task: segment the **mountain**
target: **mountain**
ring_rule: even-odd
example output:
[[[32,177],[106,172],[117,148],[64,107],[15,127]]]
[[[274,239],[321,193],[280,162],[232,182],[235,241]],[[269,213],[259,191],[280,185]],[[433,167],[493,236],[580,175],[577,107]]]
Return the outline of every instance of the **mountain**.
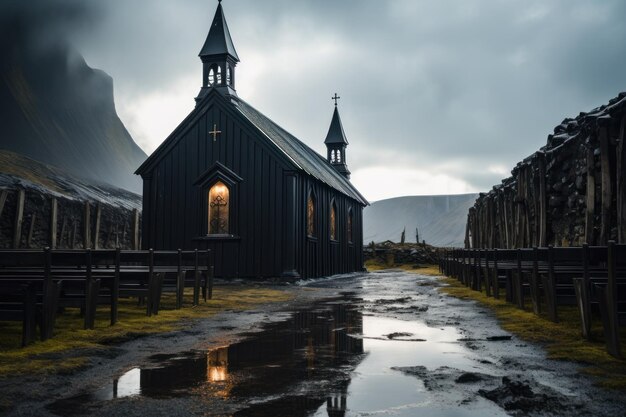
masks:
[[[90,68],[79,54],[63,43],[34,41],[27,25],[16,18],[0,28],[0,149],[15,152],[43,163],[55,166],[78,177],[104,182],[139,193],[142,189],[141,180],[132,173],[145,160],[146,155],[135,143],[117,115],[113,97],[113,79],[102,71]]]
[[[399,243],[402,231],[406,228],[406,242],[415,242],[415,229],[418,228],[420,241],[424,240],[430,245],[442,247],[460,247],[464,246],[465,230],[468,210],[474,203],[479,194],[464,194],[460,195],[418,196],[407,196],[377,201],[364,209],[364,244],[372,241],[379,242],[389,240]]]

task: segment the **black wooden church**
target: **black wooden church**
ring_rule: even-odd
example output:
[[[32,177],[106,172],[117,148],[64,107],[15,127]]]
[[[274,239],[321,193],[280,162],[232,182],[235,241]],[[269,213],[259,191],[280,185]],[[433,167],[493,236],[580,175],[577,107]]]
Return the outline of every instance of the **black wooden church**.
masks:
[[[336,105],[325,143],[328,149],[327,158],[323,157],[239,97],[236,92],[236,66],[239,61],[220,3],[200,55],[203,65],[202,87],[196,101],[196,107],[137,171],[143,179],[143,216],[142,239],[144,248],[167,249],[209,248],[213,251],[217,277],[281,278],[289,280],[359,271],[363,268],[362,210],[368,203],[350,182],[346,159],[347,142]]]

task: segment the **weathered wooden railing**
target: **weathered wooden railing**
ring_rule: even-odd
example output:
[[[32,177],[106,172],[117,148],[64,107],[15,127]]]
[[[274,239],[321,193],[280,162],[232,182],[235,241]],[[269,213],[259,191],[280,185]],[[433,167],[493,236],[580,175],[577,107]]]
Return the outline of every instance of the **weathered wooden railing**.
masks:
[[[576,306],[580,312],[582,336],[589,339],[591,335],[592,310],[599,310],[602,322],[608,353],[621,358],[619,327],[626,325],[626,245],[618,245],[611,241],[607,246],[588,246],[563,248],[485,249],[453,249],[445,251],[440,261],[441,272],[460,281],[475,290],[481,291],[484,285],[486,295],[499,298],[503,289],[507,301],[515,304],[520,308],[525,308],[525,303],[529,298],[534,314],[540,314],[543,306],[549,319],[555,322],[559,320],[558,306],[567,305]]]
[[[147,316],[159,314],[162,292],[175,293],[176,309],[183,308],[183,294],[186,287],[193,287],[193,304],[198,305],[201,296],[206,300],[212,296],[214,266],[213,267],[209,250],[178,251],[82,250],[0,250],[0,320],[23,321],[22,345],[27,345],[36,338],[36,330],[39,326],[41,341],[53,337],[55,319],[61,307],[79,307],[84,315],[84,329],[94,329],[97,305],[108,305],[110,310],[110,322],[113,326],[118,320],[118,302],[120,297],[136,297],[141,304],[145,304]]]

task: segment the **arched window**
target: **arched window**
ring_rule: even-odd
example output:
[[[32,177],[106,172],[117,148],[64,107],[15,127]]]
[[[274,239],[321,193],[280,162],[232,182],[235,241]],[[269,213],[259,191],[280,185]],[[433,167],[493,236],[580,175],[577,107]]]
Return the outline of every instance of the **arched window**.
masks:
[[[330,218],[330,239],[333,240],[337,240],[337,211],[335,202],[334,201],[331,203]]]
[[[227,64],[226,69],[226,82],[228,86],[232,85],[231,70],[231,66]]]
[[[213,86],[215,83],[215,71],[213,67],[211,67],[209,71],[208,80],[208,84],[209,86]]]
[[[341,152],[342,151],[338,150],[336,152],[336,161],[337,163],[341,163]]]
[[[229,188],[222,182],[218,180],[210,189],[208,195],[208,207],[209,229],[208,234],[213,235],[229,234]]]
[[[307,201],[307,235],[310,237],[315,237],[316,233],[315,226],[315,197],[311,191],[309,194]]]
[[[216,77],[216,81],[217,85],[221,85],[222,83],[222,73],[221,66],[218,66],[217,69]]]
[[[352,243],[353,241],[353,213],[351,208],[348,213],[347,224],[347,234],[348,242]]]

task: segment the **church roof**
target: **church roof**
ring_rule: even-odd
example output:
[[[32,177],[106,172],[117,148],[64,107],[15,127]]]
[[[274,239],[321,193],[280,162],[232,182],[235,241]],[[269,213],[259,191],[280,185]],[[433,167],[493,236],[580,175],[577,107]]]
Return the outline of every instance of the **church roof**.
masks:
[[[199,54],[200,57],[207,56],[228,54],[239,62],[239,58],[235,49],[224,15],[221,1],[218,6],[206,40]]]
[[[347,179],[333,168],[325,158],[285,130],[266,116],[241,99],[237,99],[235,104],[238,111],[255,126],[287,156],[296,166],[310,175],[342,193],[356,200],[365,205],[369,205],[369,203]]]
[[[335,107],[330,127],[326,138],[324,142],[326,144],[342,144],[349,145],[342,125],[337,106]]]
[[[298,169],[326,184],[334,189],[364,205],[369,205],[369,203],[348,180],[333,167],[325,158],[240,98],[227,99],[214,88],[200,102],[204,104],[212,100],[216,100],[229,107],[248,121],[264,136]],[[199,116],[210,107],[201,104],[197,106],[163,143],[148,157],[135,173],[142,175],[148,172],[171,150]]]

